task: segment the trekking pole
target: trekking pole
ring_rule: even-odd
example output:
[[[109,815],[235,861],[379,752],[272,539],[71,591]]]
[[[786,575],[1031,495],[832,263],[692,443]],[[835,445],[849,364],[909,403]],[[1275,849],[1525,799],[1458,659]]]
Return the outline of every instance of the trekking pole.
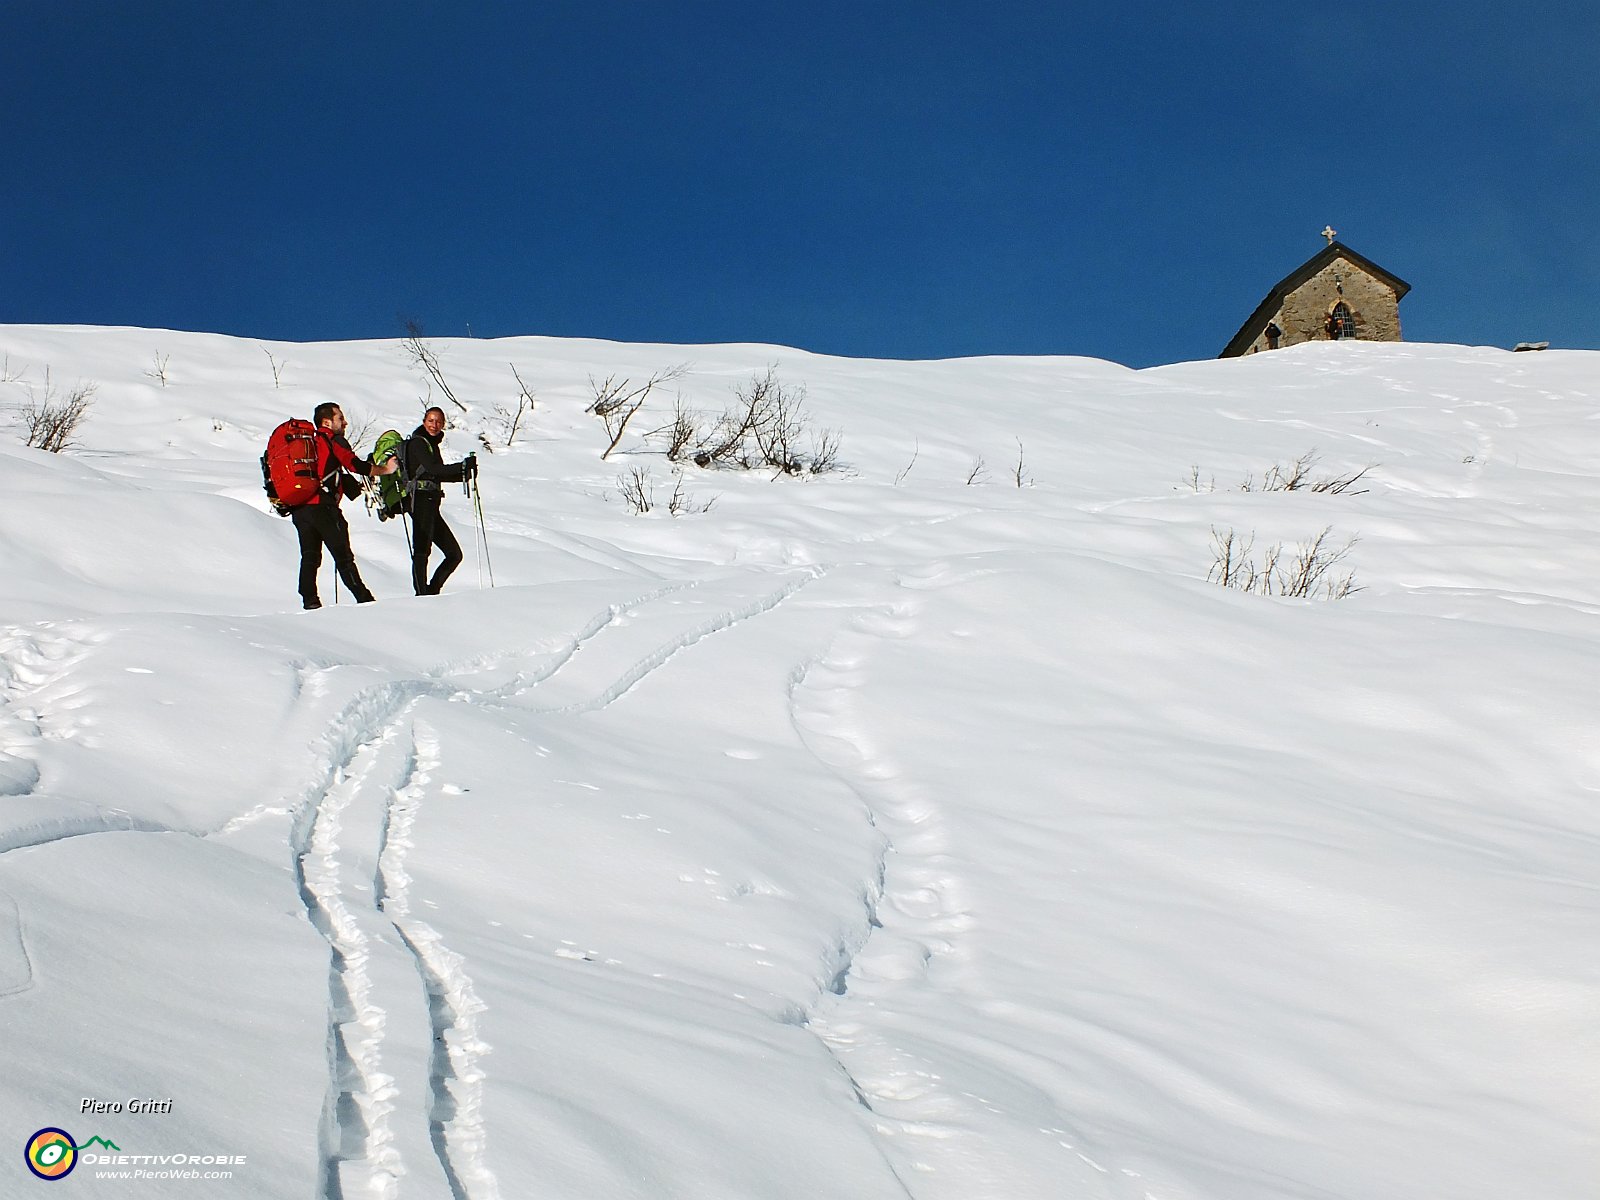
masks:
[[[479,587],[482,591],[484,578],[482,545],[475,526],[474,541]],[[471,477],[464,474],[462,479],[463,495],[470,500],[473,493],[473,482]]]
[[[480,535],[482,542],[483,555],[488,567],[489,580],[491,589],[495,586],[486,528],[481,500],[481,493],[476,482],[475,474],[472,483],[472,489]]]

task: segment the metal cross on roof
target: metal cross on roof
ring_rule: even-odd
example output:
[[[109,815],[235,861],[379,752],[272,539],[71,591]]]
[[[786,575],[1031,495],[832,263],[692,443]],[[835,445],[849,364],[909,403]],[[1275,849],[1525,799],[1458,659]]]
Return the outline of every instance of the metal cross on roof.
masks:
[[[1323,236],[1327,239],[1329,245],[1332,245],[1337,235],[1337,231],[1329,225],[1324,228],[1321,232]]]

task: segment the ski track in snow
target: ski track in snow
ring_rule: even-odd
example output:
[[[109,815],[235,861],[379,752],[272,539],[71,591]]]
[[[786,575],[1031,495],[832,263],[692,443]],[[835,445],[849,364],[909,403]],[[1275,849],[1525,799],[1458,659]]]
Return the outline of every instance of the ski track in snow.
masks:
[[[39,770],[29,753],[40,740],[67,739],[78,736],[84,726],[73,717],[73,711],[83,705],[69,688],[65,696],[50,695],[56,688],[105,636],[80,626],[44,622],[29,627],[11,626],[0,633],[0,797],[29,794],[39,783]],[[13,848],[0,843],[0,850]]]
[[[436,743],[415,734],[390,785],[372,782],[386,747],[394,746],[418,704],[426,698],[447,698],[455,689],[434,681],[371,685],[350,701],[326,736],[328,770],[323,784],[297,808],[291,838],[302,900],[314,925],[329,943],[329,1089],[320,1141],[324,1200],[350,1200],[359,1195],[391,1200],[403,1193],[402,1179],[420,1176],[418,1194],[435,1195],[446,1185],[456,1200],[498,1200],[498,1186],[484,1162],[481,1104],[482,1073],[475,1061],[488,1049],[477,1039],[473,1019],[479,1010],[460,957],[444,946],[438,934],[420,922],[403,922],[410,883],[402,865],[429,768],[439,761]],[[389,1039],[404,1009],[416,1028],[427,1033],[397,1057],[409,1059],[406,1080],[427,1091],[427,1134],[397,1125],[402,1064],[385,1062]],[[360,811],[367,852],[345,845],[346,814]],[[434,1165],[417,1162],[424,1146]]]
[[[404,861],[414,842],[414,821],[432,774],[440,764],[440,749],[435,736],[419,728],[415,733],[415,750],[406,784],[392,793],[386,812],[375,890],[378,905],[409,950],[427,994],[432,1047],[429,1069],[429,1138],[454,1200],[499,1200],[498,1181],[487,1165],[482,1057],[491,1049],[479,1036],[478,1017],[486,1007],[476,994],[463,957],[448,948],[434,928],[410,915],[410,882]]]
[[[399,1180],[408,1173],[393,1120],[398,1092],[396,1076],[384,1067],[384,1049],[392,1011],[398,1021],[404,1002],[420,1003],[421,995],[403,996],[382,984],[382,958],[394,948],[384,946],[381,916],[374,907],[369,883],[360,873],[360,848],[345,849],[345,833],[376,825],[380,806],[373,801],[382,764],[389,758],[405,715],[404,711],[356,751],[347,769],[336,770],[333,782],[312,814],[303,852],[296,857],[300,893],[311,921],[330,946],[328,1047],[330,1083],[321,1136],[323,1195],[340,1200],[359,1195],[389,1200],[399,1194]]]
[[[179,833],[204,838],[229,834],[270,816],[286,817],[297,888],[309,920],[328,944],[328,1089],[319,1141],[322,1200],[440,1195],[446,1185],[453,1200],[499,1200],[499,1185],[486,1160],[483,1059],[490,1049],[478,1034],[484,1008],[461,955],[450,949],[436,930],[411,915],[407,858],[426,785],[441,760],[435,737],[417,729],[408,740],[401,733],[426,698],[508,706],[582,662],[586,648],[642,608],[703,585],[699,580],[655,588],[601,610],[555,654],[523,648],[443,663],[417,677],[386,679],[360,686],[332,713],[311,745],[311,780],[294,800],[261,803],[211,829],[182,829],[98,808],[0,828],[0,852],[111,831]],[[68,704],[44,716],[28,702],[65,678],[112,631],[84,628],[54,637],[15,627],[0,636],[0,795],[30,793],[38,782],[37,768],[17,754],[44,737],[77,735]],[[775,609],[825,573],[811,566],[657,644],[618,676],[583,699],[531,713],[543,716],[577,715],[606,708],[693,645]],[[27,989],[34,980],[16,904],[0,892],[0,998]],[[293,706],[325,704],[336,693],[341,664],[297,662]],[[550,659],[496,687],[464,691],[461,677],[533,657]],[[405,1125],[405,1084],[415,1078],[426,1088],[427,1138]],[[395,1027],[425,1005],[427,1042],[390,1051]],[[346,844],[353,826],[371,827],[372,873],[361,875],[362,849]],[[416,988],[397,987],[392,964],[403,953]],[[431,1162],[418,1162],[424,1144]],[[877,898],[867,896],[868,918]]]
[[[951,954],[972,919],[965,913],[961,881],[950,874],[941,859],[947,837],[938,807],[888,757],[871,745],[854,712],[854,692],[864,680],[861,665],[870,640],[910,637],[919,605],[903,597],[857,616],[819,659],[797,671],[790,685],[791,719],[801,740],[815,758],[855,793],[882,839],[876,877],[863,888],[864,921],[855,945],[842,947],[843,965],[829,995],[819,1000],[804,1021],[847,1075],[876,1132],[894,1142],[908,1135],[931,1139],[956,1138],[959,1103],[941,1089],[937,1075],[844,1013],[856,996],[871,1004],[889,1003],[897,991],[921,986],[935,957]],[[902,1165],[914,1171],[934,1169],[914,1151]]]
[[[941,962],[959,970],[963,936],[975,926],[963,882],[947,858],[950,835],[940,807],[886,752],[874,745],[858,716],[857,692],[866,679],[862,666],[873,641],[912,637],[921,603],[901,594],[859,614],[821,656],[794,672],[789,691],[791,720],[806,749],[860,798],[868,821],[882,837],[875,878],[863,886],[864,922],[853,944],[838,948],[843,964],[829,993],[819,997],[800,1023],[817,1037],[847,1078],[902,1189],[914,1196],[908,1177],[937,1180],[943,1195],[1005,1195],[1006,1185],[985,1168],[974,1175],[970,1164],[1003,1165],[1003,1156],[983,1140],[978,1112],[999,1112],[983,1097],[948,1087],[933,1064],[898,1046],[874,1019],[925,985]],[[1135,1196],[1127,1182],[1087,1152],[1063,1114],[1053,1127],[1042,1128],[1073,1161],[1056,1178],[1027,1181],[1035,1189],[1062,1186],[1090,1171],[1117,1195]],[[917,573],[900,573],[897,587],[914,591],[945,587],[990,573],[984,570],[961,572],[935,561]],[[994,1059],[999,1048],[982,1042],[980,1057]],[[1019,1080],[1030,1074],[1019,1062]]]
[[[0,998],[18,994],[32,988],[34,977],[31,957],[28,950],[20,909],[10,894],[0,890]]]
[[[613,682],[588,699],[551,708],[532,710],[539,716],[556,716],[587,713],[604,709],[628,693],[647,677],[683,651],[712,636],[730,629],[746,620],[771,612],[802,589],[822,576],[822,568],[807,569],[775,590],[734,608],[726,610],[660,645],[640,659]],[[613,607],[608,624],[624,611]],[[561,666],[576,656],[577,645]]]
[[[608,607],[593,617],[551,662],[493,689],[463,692],[452,676],[468,671],[492,669],[533,653],[523,649],[436,667],[425,678],[367,684],[346,702],[321,738],[319,777],[292,807],[264,804],[224,824],[220,832],[232,831],[269,814],[289,814],[299,891],[310,919],[329,944],[329,1087],[320,1148],[324,1200],[348,1200],[359,1194],[390,1200],[402,1194],[401,1181],[417,1167],[399,1148],[407,1133],[394,1125],[398,1081],[384,1059],[391,1009],[406,997],[380,998],[371,969],[384,950],[371,918],[381,916],[403,944],[426,996],[431,1046],[427,1077],[429,1144],[453,1200],[499,1200],[499,1183],[487,1163],[482,1059],[491,1049],[479,1036],[479,1017],[486,1007],[475,991],[464,957],[451,949],[435,929],[411,915],[407,855],[415,843],[415,822],[428,782],[441,761],[437,737],[415,728],[400,785],[389,789],[375,841],[375,870],[366,884],[343,861],[346,817],[370,791],[381,758],[423,699],[454,699],[489,705],[507,705],[567,670],[585,648],[628,613],[695,585],[674,585]],[[585,700],[551,709],[545,715],[591,712],[608,706],[689,646],[777,607],[821,573],[814,569],[659,644],[620,677]],[[303,682],[296,695],[310,700],[328,695],[327,677],[339,668],[324,668]]]

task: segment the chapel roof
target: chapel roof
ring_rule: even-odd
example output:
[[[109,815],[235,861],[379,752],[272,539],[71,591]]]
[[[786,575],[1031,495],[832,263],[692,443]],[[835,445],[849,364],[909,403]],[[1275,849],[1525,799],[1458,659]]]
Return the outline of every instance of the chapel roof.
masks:
[[[1411,288],[1407,282],[1339,242],[1331,240],[1328,245],[1275,285],[1218,357],[1222,358],[1239,356],[1256,341],[1286,296],[1340,257],[1394,289],[1397,303]]]

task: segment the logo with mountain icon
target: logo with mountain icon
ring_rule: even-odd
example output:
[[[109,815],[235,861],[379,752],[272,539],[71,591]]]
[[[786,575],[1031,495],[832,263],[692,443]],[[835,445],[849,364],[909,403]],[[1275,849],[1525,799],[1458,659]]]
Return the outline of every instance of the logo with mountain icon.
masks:
[[[30,1135],[25,1146],[25,1160],[33,1176],[46,1181],[54,1181],[67,1177],[77,1165],[79,1152],[98,1146],[120,1153],[120,1146],[96,1135],[81,1145],[77,1144],[71,1134],[61,1128],[45,1127]]]

